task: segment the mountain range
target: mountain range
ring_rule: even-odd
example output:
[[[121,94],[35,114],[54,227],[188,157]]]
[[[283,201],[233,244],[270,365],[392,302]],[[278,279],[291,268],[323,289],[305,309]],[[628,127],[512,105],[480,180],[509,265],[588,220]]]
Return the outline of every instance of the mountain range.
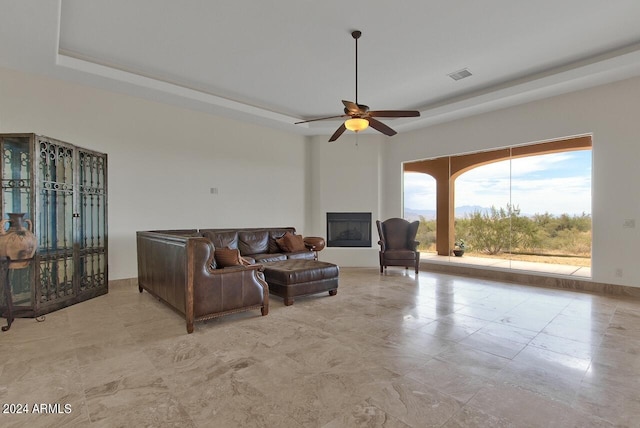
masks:
[[[424,210],[408,208],[405,208],[404,214],[404,218],[410,221],[420,220],[421,216],[428,220],[434,220],[436,217],[436,210]],[[472,214],[475,212],[490,212],[490,208],[473,205],[462,205],[464,206],[455,207],[455,218],[465,218],[468,214]]]

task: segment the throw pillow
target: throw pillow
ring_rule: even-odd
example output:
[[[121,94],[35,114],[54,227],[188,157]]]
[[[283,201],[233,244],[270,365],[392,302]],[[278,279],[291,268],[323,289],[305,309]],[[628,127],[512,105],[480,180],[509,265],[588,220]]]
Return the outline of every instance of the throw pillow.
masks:
[[[218,267],[222,268],[230,266],[236,266],[242,264],[240,258],[240,252],[236,249],[232,249],[228,248],[216,248],[215,253],[215,257]]]
[[[283,251],[288,252],[293,252],[302,251],[306,250],[302,235],[294,235],[288,232],[281,238],[276,240],[277,243]]]
[[[284,236],[287,230],[280,229],[276,229],[269,232],[268,248],[268,253],[277,253],[281,251],[280,247],[276,241]]]

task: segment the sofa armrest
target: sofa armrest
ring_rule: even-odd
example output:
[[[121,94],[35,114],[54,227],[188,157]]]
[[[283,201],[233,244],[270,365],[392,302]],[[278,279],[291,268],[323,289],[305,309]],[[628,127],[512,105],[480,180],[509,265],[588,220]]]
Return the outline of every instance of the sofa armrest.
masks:
[[[185,236],[155,232],[137,232],[138,283],[140,292],[146,290],[184,315],[188,333],[193,332],[194,321],[208,319],[231,313],[254,309],[261,309],[264,316],[268,313],[268,286],[261,271],[262,265],[242,266],[219,269],[211,269],[215,249],[207,238]]]
[[[187,329],[192,328],[193,321],[206,319],[223,314],[236,312],[250,308],[261,308],[264,316],[268,313],[268,286],[261,271],[263,269],[262,265],[234,266],[218,269],[211,269],[211,260],[214,250],[213,246],[207,238],[190,238],[189,243],[189,265],[188,270],[190,277],[187,283],[187,288],[191,287],[192,291],[187,290]]]
[[[309,250],[319,252],[317,251],[322,251],[325,247],[326,244],[324,238],[320,237],[316,237],[310,236],[309,237],[305,237],[304,236],[303,241],[305,245]]]
[[[212,269],[208,263],[207,270],[210,274],[214,275],[231,272],[231,271],[254,270],[260,271],[260,272],[264,270],[264,266],[262,264],[240,265],[229,266],[221,268]]]

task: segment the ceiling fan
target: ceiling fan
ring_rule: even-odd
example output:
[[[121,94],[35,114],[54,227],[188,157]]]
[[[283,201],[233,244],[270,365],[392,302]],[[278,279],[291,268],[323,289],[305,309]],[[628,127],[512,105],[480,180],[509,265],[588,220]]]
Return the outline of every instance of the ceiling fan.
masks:
[[[380,132],[388,136],[394,136],[397,132],[388,126],[376,119],[376,117],[387,118],[410,117],[416,117],[420,116],[420,112],[411,110],[377,110],[373,111],[366,105],[358,103],[358,40],[362,34],[361,31],[355,30],[351,34],[355,41],[355,102],[343,100],[345,114],[301,121],[294,124],[298,124],[338,118],[348,118],[335,132],[330,138],[329,142],[335,141],[348,129],[357,133],[365,129],[370,126]]]

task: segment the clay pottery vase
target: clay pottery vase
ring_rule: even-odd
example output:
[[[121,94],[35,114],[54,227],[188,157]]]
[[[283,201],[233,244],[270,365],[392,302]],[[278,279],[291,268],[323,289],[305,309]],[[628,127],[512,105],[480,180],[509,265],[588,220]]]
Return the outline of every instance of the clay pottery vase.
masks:
[[[9,219],[4,219],[0,221],[0,257],[7,257],[11,260],[23,260],[19,262],[10,262],[9,269],[18,269],[26,267],[29,263],[29,259],[33,258],[37,247],[37,240],[35,236],[32,232],[32,223],[29,219],[24,219],[24,213],[8,213]],[[10,226],[6,231],[5,226],[8,222]],[[26,229],[24,223],[28,226]]]

